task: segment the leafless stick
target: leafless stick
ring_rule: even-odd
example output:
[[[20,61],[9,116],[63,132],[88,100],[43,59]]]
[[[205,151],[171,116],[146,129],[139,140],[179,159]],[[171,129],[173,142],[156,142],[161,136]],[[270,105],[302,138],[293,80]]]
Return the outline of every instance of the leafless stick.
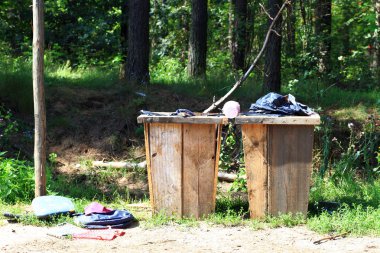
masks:
[[[227,98],[239,87],[240,87],[242,83],[246,80],[253,69],[256,65],[258,61],[261,57],[264,52],[267,45],[269,41],[270,34],[273,32],[273,28],[281,13],[285,7],[290,2],[286,1],[285,1],[274,18],[273,19],[270,25],[267,33],[262,47],[252,64],[246,72],[234,85],[225,95],[216,102],[215,103],[213,102],[211,106],[202,112],[205,114],[208,113],[216,108]]]
[[[264,12],[268,17],[269,19],[273,20],[273,16],[272,18],[265,8],[260,2],[259,4],[260,6]]]
[[[277,36],[281,37],[281,36],[276,30],[272,29],[272,32],[276,34]]]

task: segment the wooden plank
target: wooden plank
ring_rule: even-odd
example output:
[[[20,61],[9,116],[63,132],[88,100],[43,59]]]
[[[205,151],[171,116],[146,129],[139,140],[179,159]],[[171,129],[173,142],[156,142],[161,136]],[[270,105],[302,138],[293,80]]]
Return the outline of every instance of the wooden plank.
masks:
[[[203,142],[201,152],[205,153],[200,157],[201,161],[199,175],[199,207],[200,217],[206,216],[210,214],[214,211],[214,192],[216,192],[215,181],[215,177],[217,177],[217,171],[215,171],[216,149],[217,151],[216,140],[216,124],[210,124],[202,130],[204,137],[200,138],[199,142]]]
[[[250,214],[251,218],[260,218],[266,216],[268,205],[267,201],[268,197],[268,173],[267,140],[267,125],[247,125],[242,125],[242,130],[244,150],[245,166],[246,164],[247,182],[248,194],[249,198]]]
[[[153,200],[154,202],[153,206],[155,212],[162,212],[168,215],[176,215],[180,216],[182,213],[182,125],[178,124],[158,124],[152,123],[150,126],[150,134],[149,138],[150,146],[150,158],[151,168]]]
[[[210,213],[213,209],[213,204],[212,200],[213,194],[214,169],[215,157],[215,125],[199,124],[184,124],[183,127],[183,215],[190,217],[199,218]]]
[[[294,214],[300,212],[306,216],[307,212],[312,159],[313,137],[313,126],[269,126],[269,140],[268,153],[270,162],[269,173],[268,212],[273,215],[277,215],[280,213],[288,213],[290,212]]]
[[[154,197],[152,185],[152,176],[151,169],[150,154],[150,150],[149,135],[150,137],[149,125],[148,123],[144,123],[144,133],[146,157],[146,162],[148,179],[149,193],[151,206],[153,210],[155,209],[154,206]]]
[[[316,125],[320,124],[320,117],[318,114],[314,114],[310,116],[287,116],[277,117],[268,115],[264,115],[246,116],[242,115],[235,118],[235,124],[277,124],[298,125]]]
[[[214,171],[215,171],[213,187],[213,199],[212,197],[213,205],[213,211],[215,211],[216,203],[216,195],[218,179],[219,160],[220,158],[221,141],[222,125],[220,124],[215,126],[217,127],[216,149],[215,156]]]
[[[137,122],[140,123],[176,123],[197,124],[226,124],[228,123],[228,119],[222,115],[220,116],[196,116],[190,117],[174,116],[170,116],[170,113],[157,113],[162,115],[161,116],[153,115],[152,116],[146,115],[141,115],[137,118]]]

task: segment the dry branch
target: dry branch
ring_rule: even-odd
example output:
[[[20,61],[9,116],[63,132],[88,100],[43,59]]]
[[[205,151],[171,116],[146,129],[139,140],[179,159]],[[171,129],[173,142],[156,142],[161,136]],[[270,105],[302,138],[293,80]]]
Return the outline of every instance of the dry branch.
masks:
[[[122,168],[146,168],[146,161],[140,162],[141,163],[125,162],[116,161],[112,162],[96,161],[92,161],[92,166],[97,167],[103,167]]]
[[[269,27],[262,47],[252,64],[246,72],[234,85],[225,95],[216,102],[212,103],[210,107],[202,112],[206,114],[215,109],[227,98],[239,87],[241,86],[243,82],[247,79],[249,75],[252,71],[261,57],[265,50],[268,43],[269,39],[270,36],[273,31],[273,28],[276,22],[280,16],[282,11],[289,2],[285,1],[274,18],[273,19]]]

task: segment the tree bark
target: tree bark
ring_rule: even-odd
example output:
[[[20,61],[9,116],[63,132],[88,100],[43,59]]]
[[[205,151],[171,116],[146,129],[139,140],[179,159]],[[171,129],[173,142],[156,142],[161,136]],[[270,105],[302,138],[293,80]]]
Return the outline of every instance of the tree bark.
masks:
[[[129,0],[128,19],[128,45],[127,54],[126,75],[126,79],[132,84],[140,84],[149,82],[149,52],[150,48],[149,41],[149,15],[150,5],[149,0]]]
[[[317,5],[315,11],[315,31],[316,35],[319,39],[318,51],[319,57],[319,73],[327,73],[330,71],[331,43],[331,0],[318,0]]]
[[[232,60],[233,69],[237,70],[245,70],[245,60],[247,40],[247,0],[234,0],[230,2],[233,6],[233,17],[232,24],[229,25],[233,27],[231,46]]]
[[[271,33],[266,53],[264,71],[264,79],[263,92],[281,92],[281,39],[281,27],[282,19],[281,15],[273,28],[277,33]],[[269,15],[273,18],[278,12],[282,4],[282,0],[268,0]],[[269,24],[273,21],[268,17],[268,22]]]
[[[126,79],[126,64],[127,60],[128,40],[128,0],[123,0],[121,7],[120,34],[121,58],[122,56],[121,63],[119,77],[121,79]]]
[[[206,71],[206,64],[207,42],[207,23],[208,19],[207,6],[207,0],[193,0],[191,3],[191,22],[190,35],[189,46],[188,75],[192,77],[201,77],[205,75]]]
[[[296,54],[296,49],[295,34],[296,20],[295,11],[294,13],[296,1],[294,0],[289,0],[290,4],[287,7],[287,54],[292,57],[294,57]]]
[[[35,130],[34,151],[35,181],[35,197],[46,195],[46,119],[44,85],[44,0],[33,0],[33,65],[32,69],[33,75],[33,87],[34,109]]]
[[[374,34],[374,45],[375,53],[373,59],[373,65],[375,72],[375,77],[377,80],[377,82],[380,82],[380,0],[373,0],[374,7],[375,11],[376,19],[376,28],[377,28]]]
[[[340,32],[342,36],[342,46],[343,44],[341,55],[345,55],[346,56],[350,54],[350,35],[351,25],[346,22],[351,18],[352,18],[353,13],[352,12],[353,8],[351,3],[349,2],[343,2],[342,11],[343,20],[343,24],[340,28]]]

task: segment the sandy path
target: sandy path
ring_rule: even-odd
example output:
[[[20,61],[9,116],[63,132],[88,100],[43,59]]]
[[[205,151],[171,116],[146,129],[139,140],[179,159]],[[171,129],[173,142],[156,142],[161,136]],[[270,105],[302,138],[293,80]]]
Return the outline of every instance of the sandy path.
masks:
[[[0,228],[0,252],[63,252],[67,253],[74,252],[158,252],[261,252],[380,252],[380,238],[363,237],[359,238],[346,238],[328,241],[315,246],[313,242],[323,237],[303,227],[270,229],[255,231],[245,227],[221,227],[209,226],[205,224],[195,228],[191,227],[171,226],[149,229],[138,227],[127,229],[125,235],[112,241],[101,241],[84,239],[78,240],[59,239],[47,235],[49,228],[41,227],[23,226],[19,224],[8,224]]]

